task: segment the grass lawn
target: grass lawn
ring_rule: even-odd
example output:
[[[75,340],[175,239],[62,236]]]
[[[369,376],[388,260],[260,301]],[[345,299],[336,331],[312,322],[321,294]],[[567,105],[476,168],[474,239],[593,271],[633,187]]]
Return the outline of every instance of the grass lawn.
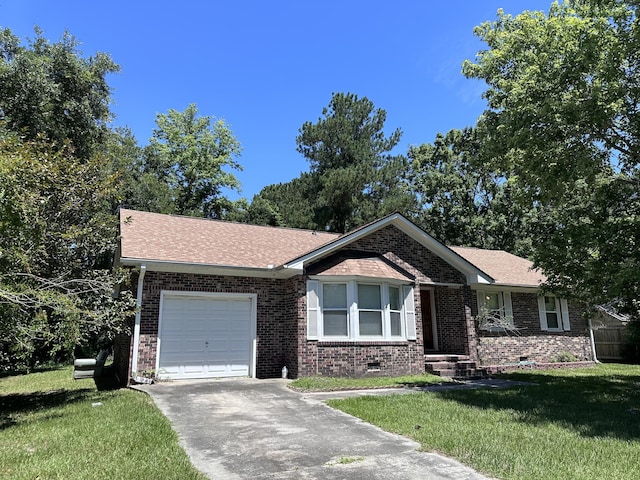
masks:
[[[146,394],[126,389],[99,391],[92,379],[73,380],[71,366],[58,369],[25,375],[7,376],[0,378],[0,478],[23,479],[92,479],[96,478],[177,479],[202,479],[207,478],[194,469],[166,418],[158,410]]]
[[[537,383],[509,389],[456,390],[387,396],[368,396],[329,401],[330,405],[385,429],[415,439],[426,450],[444,453],[490,476],[502,479],[608,479],[636,479],[640,477],[640,366],[606,364],[591,368],[505,374],[503,378]]]
[[[316,377],[303,377],[293,381],[288,385],[292,388],[299,391],[328,391],[353,389],[391,388],[409,386],[422,386],[430,384],[441,384],[444,382],[451,382],[451,380],[446,378],[425,373],[420,375],[411,375],[399,377],[378,377],[356,378]]]

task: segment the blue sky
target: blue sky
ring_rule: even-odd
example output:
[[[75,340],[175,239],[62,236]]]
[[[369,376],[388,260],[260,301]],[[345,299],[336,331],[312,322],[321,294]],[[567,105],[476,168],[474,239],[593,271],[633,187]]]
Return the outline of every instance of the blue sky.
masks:
[[[317,121],[334,92],[348,92],[367,97],[387,112],[386,132],[401,128],[404,136],[395,153],[406,153],[408,146],[431,142],[437,133],[472,125],[486,105],[482,99],[483,83],[465,79],[459,71],[464,58],[472,59],[483,44],[473,36],[473,26],[495,18],[498,7],[513,15],[525,10],[546,10],[552,0],[410,0],[235,1],[120,1],[96,2],[88,0],[0,0],[0,27],[7,27],[22,38],[34,36],[33,26],[41,26],[47,39],[58,40],[66,29],[78,39],[85,57],[99,51],[109,53],[123,71],[107,79],[113,90],[115,126],[129,126],[141,145],[146,145],[155,125],[155,115],[173,109],[182,111],[191,103],[196,103],[200,114],[225,119],[244,148],[239,161],[245,170],[235,173],[242,184],[242,196],[250,198],[266,185],[288,181],[309,169],[306,160],[296,152],[295,138],[304,121]]]

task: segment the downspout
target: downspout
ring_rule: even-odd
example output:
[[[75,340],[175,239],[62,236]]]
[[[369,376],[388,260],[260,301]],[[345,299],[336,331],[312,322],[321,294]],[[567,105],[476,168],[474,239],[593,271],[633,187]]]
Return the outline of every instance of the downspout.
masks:
[[[141,263],[137,286],[136,309],[135,322],[133,336],[133,349],[131,367],[131,374],[137,372],[138,366],[138,356],[140,333],[141,312],[143,292],[143,284],[146,271],[146,265]]]
[[[593,329],[592,320],[591,315],[589,315],[588,320],[588,325],[589,329],[591,346],[593,361],[596,363],[601,363],[597,358],[595,344]]]

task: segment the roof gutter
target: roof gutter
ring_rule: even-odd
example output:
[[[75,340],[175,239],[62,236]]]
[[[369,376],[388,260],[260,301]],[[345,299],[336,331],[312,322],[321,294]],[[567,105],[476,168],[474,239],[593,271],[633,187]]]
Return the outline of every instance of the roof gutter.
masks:
[[[301,271],[288,269],[283,266],[268,265],[267,267],[249,267],[228,265],[202,264],[184,262],[155,260],[132,258],[120,258],[120,265],[137,267],[139,265],[146,265],[148,271],[157,271],[177,273],[189,273],[215,275],[242,276],[250,277],[271,278],[288,278],[297,274],[301,273]]]
[[[146,264],[140,264],[140,273],[138,278],[136,302],[136,310],[133,339],[133,348],[131,366],[131,374],[136,376],[138,367],[138,356],[140,332],[141,312],[143,293],[143,287],[144,277],[147,269]]]

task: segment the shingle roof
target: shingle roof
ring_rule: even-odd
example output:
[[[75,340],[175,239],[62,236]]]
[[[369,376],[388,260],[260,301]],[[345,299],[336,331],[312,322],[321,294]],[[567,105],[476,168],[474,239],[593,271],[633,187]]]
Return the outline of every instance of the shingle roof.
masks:
[[[265,269],[281,266],[292,260],[313,252],[343,237],[338,234],[298,229],[253,225],[183,216],[158,214],[125,209],[120,209],[120,258],[135,261],[151,261],[185,264]],[[539,270],[532,270],[532,262],[500,250],[486,250],[463,247],[450,247],[454,252],[475,267],[489,275],[499,284],[537,287],[545,278]],[[349,275],[373,276],[383,278],[405,278],[402,274],[383,262],[372,259],[349,259],[327,270],[323,274],[340,275],[349,271]],[[344,236],[354,235],[359,229]]]
[[[537,287],[547,279],[539,269],[533,269],[533,262],[501,250],[488,250],[466,247],[449,247],[455,252],[477,267],[491,276],[499,284]]]
[[[296,229],[260,226],[182,216],[168,215],[120,209],[121,258],[184,263],[255,268],[267,268],[271,265],[278,266],[299,255],[315,249],[338,238],[337,234]]]
[[[397,270],[380,258],[373,257],[371,258],[356,258],[343,260],[339,263],[328,268],[317,274],[321,276],[341,276],[345,275],[372,278],[382,278],[395,279],[404,281],[413,279]]]

